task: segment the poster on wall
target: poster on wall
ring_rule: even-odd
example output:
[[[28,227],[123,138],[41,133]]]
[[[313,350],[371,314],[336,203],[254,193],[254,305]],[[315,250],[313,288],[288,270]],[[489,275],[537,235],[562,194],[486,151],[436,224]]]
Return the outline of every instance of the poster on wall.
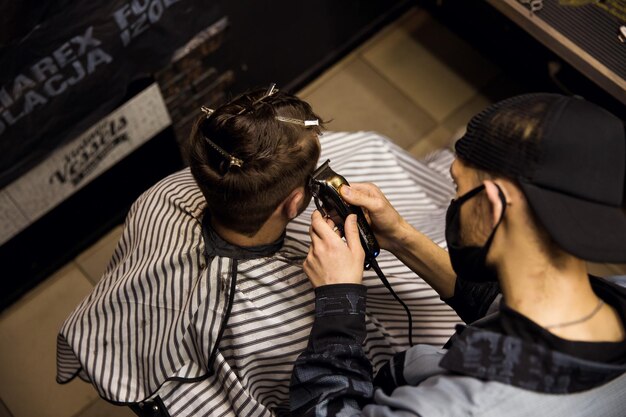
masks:
[[[57,148],[43,161],[6,187],[0,189],[0,246],[4,243],[69,197],[91,182],[95,178],[171,124],[170,118],[158,85],[154,83],[72,140]]]
[[[124,102],[130,93],[126,90],[134,81],[149,78],[169,62],[174,52],[200,31],[221,18],[218,2],[194,0],[101,0],[86,2],[59,1],[46,2],[45,13],[40,11],[41,21],[30,30],[0,47],[0,188],[4,187],[32,168],[65,142],[76,136]],[[15,16],[0,13],[0,20],[8,21]],[[10,9],[11,4],[0,8]]]

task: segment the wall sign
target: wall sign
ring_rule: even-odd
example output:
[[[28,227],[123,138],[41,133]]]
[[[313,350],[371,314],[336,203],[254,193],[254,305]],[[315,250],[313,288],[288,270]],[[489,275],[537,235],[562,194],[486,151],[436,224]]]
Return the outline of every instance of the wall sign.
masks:
[[[0,191],[0,245],[22,230],[66,199],[141,145],[170,125],[171,121],[159,88],[156,82],[117,109],[70,142],[60,147],[41,163]]]
[[[40,162],[52,151],[80,133],[128,99],[127,87],[134,81],[151,77],[170,62],[173,53],[198,33],[220,19],[219,3],[198,0],[96,0],[87,2],[67,2],[57,7],[54,12],[17,42],[0,49],[0,158],[0,187],[6,186]]]

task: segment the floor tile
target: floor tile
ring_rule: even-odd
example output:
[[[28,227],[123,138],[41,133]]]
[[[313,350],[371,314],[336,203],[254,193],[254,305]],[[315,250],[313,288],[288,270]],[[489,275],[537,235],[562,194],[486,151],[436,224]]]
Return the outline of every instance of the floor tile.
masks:
[[[491,101],[486,97],[481,94],[477,94],[464,103],[459,107],[442,122],[442,124],[449,132],[456,132],[462,129],[464,129],[471,118],[491,104]]]
[[[99,398],[80,412],[71,417],[133,417],[137,415],[126,406],[117,406]]]
[[[500,74],[486,84],[479,92],[457,108],[442,123],[447,129],[454,132],[464,128],[472,117],[490,105],[494,103],[513,96],[521,94],[525,91],[523,88],[504,74]]]
[[[345,57],[325,71],[324,73],[304,87],[296,95],[303,97],[311,95],[313,91],[325,83],[329,79],[341,71],[353,61],[358,58],[361,53],[374,45],[387,36],[391,32],[392,32],[407,19],[430,19],[430,16],[423,10],[413,7],[402,16],[388,25],[381,29],[366,40],[352,51]]]
[[[336,131],[348,131],[373,130],[388,136],[401,146],[406,148],[434,127],[435,123],[433,119],[363,61],[359,59],[354,59],[339,72],[326,80],[308,95],[301,97],[311,104],[314,110],[325,120],[333,120],[326,125],[329,130]]]
[[[78,256],[75,261],[82,271],[93,284],[96,284],[100,279],[107,265],[120,238],[123,230],[123,225],[119,225],[93,245]]]
[[[529,91],[522,85],[505,74],[499,74],[481,89],[480,94],[486,98],[491,102],[497,102],[510,97],[525,93]]]
[[[422,13],[413,12],[398,27],[363,52],[363,57],[380,73],[438,121],[442,121],[451,114],[461,105],[471,99],[476,93],[499,73],[499,69],[476,53],[468,44],[431,18],[425,20]]]
[[[30,417],[34,416],[59,417],[71,416],[92,402],[98,395],[90,385],[78,380],[65,385],[60,385],[55,382],[56,364],[56,335],[63,321],[75,306],[92,290],[92,285],[72,262],[49,278],[0,315],[0,396],[14,417]]]
[[[472,46],[434,18],[418,19],[414,24],[410,19],[403,25],[406,31],[410,33],[412,38],[422,46],[447,67],[473,87],[480,89],[501,73],[501,69],[491,61],[483,56]]]
[[[299,97],[304,99],[314,93],[319,88],[323,86],[326,82],[334,77],[341,72],[354,61],[358,58],[358,50],[351,53],[326,70],[319,76],[304,87],[296,94]]]
[[[444,126],[437,126],[437,127],[414,143],[408,150],[410,154],[414,156],[416,159],[420,159],[432,152],[433,152],[442,148],[449,148],[453,142],[455,137],[454,133],[450,131]]]

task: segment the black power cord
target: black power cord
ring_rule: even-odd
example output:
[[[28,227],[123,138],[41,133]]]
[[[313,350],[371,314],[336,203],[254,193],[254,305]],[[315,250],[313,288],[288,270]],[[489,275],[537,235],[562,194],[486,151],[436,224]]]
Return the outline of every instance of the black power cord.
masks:
[[[401,304],[405,311],[408,319],[408,334],[409,344],[412,348],[413,344],[413,340],[412,336],[413,330],[413,325],[412,316],[410,311],[407,305],[400,298],[393,289],[386,277],[383,273],[378,264],[376,260],[373,258],[369,259],[369,263],[380,279],[384,285],[396,300]]]

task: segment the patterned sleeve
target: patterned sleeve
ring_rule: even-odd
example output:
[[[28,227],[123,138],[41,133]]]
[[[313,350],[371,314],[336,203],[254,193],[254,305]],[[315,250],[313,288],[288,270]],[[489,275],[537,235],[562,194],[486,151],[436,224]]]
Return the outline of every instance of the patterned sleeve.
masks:
[[[373,398],[372,367],[362,348],[362,344],[366,335],[365,324],[366,286],[351,284],[338,284],[319,287],[315,290],[316,298],[315,318],[307,348],[298,358],[293,369],[290,391],[290,404],[292,416],[310,416],[329,417],[359,414],[362,407]]]

